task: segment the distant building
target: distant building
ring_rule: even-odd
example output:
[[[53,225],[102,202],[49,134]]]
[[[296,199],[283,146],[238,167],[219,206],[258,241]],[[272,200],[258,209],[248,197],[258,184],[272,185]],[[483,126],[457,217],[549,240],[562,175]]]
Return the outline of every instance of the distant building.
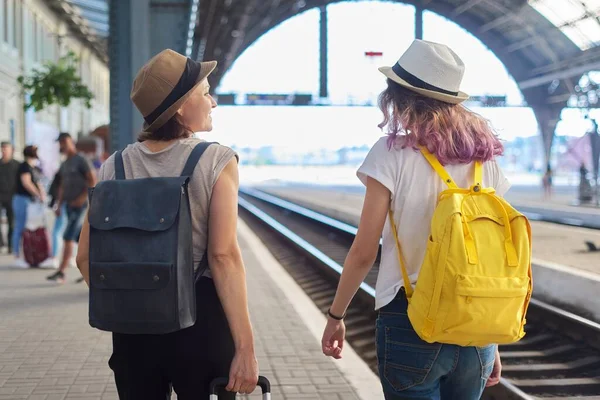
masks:
[[[109,122],[109,70],[105,60],[89,47],[70,30],[66,15],[55,11],[43,0],[3,0],[0,15],[0,140],[12,141],[15,145],[18,155],[26,144],[40,139],[35,136],[36,131],[55,132],[62,130],[70,132],[73,136],[88,135],[96,128]],[[79,100],[75,101],[61,111],[57,105],[41,112],[24,112],[20,88],[16,80],[19,75],[28,75],[32,69],[41,67],[45,61],[53,61],[72,50],[80,59],[78,69],[79,75],[95,96],[91,109],[87,110]]]

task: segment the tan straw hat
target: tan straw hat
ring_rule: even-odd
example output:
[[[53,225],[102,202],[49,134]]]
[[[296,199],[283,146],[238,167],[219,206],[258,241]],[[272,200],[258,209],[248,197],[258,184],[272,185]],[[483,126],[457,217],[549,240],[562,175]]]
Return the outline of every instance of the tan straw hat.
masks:
[[[216,67],[217,61],[196,62],[168,48],[155,56],[140,69],[133,83],[131,94],[131,99],[144,118],[144,130],[151,132],[155,131],[167,122],[179,109],[189,97],[193,91]]]
[[[442,44],[416,39],[393,67],[384,67],[378,68],[386,77],[406,88],[427,97],[453,104],[461,103],[469,98],[467,94],[459,90],[465,67],[463,62],[458,55],[447,46]]]

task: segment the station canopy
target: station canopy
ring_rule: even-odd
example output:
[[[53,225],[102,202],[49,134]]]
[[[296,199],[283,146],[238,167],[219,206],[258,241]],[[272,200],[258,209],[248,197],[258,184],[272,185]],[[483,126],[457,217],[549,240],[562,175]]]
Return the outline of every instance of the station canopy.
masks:
[[[67,36],[73,35],[83,40],[104,60],[108,60],[109,11],[109,0],[46,0],[49,6],[59,13],[68,24],[71,32]]]
[[[563,33],[576,45],[583,51],[596,46],[600,43],[600,0],[533,0],[529,2],[532,7],[546,18],[558,29]]]
[[[578,80],[585,73],[592,70],[600,70],[600,0],[407,0],[397,2],[422,7],[452,20],[480,39],[502,61],[518,84],[528,102],[566,103]],[[199,10],[193,39],[194,45],[193,57],[201,60],[211,59],[219,61],[219,68],[213,73],[214,88],[236,58],[262,35],[280,23],[309,9],[335,3],[341,0],[199,0]],[[46,0],[56,9],[66,15],[74,30],[107,55],[106,40],[109,33],[108,0]]]

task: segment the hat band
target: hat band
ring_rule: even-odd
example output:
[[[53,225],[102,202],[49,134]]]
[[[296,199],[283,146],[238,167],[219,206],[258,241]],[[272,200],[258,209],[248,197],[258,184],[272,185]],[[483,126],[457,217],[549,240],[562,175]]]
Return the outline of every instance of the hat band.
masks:
[[[455,92],[446,90],[435,86],[428,83],[415,76],[403,68],[397,63],[392,67],[392,71],[399,77],[414,87],[422,89],[434,91],[450,95],[457,96],[459,92]]]
[[[152,124],[157,118],[190,90],[196,83],[201,71],[201,64],[193,61],[188,57],[185,68],[178,82],[169,94],[157,108],[150,114],[144,117],[145,121],[149,124]]]

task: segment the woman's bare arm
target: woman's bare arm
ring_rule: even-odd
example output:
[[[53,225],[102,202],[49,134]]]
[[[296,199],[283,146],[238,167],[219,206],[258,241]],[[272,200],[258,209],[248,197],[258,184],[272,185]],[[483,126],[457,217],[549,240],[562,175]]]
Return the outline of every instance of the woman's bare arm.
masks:
[[[89,224],[87,212],[83,222],[82,229],[80,235],[78,247],[78,252],[76,258],[76,262],[77,266],[85,281],[89,285]]]
[[[331,312],[335,315],[343,315],[359,287],[372,267],[377,255],[380,240],[390,204],[390,191],[378,181],[370,177],[367,181],[367,188],[357,234],[346,258],[335,298],[331,307]]]
[[[379,243],[389,207],[390,201],[390,191],[382,184],[369,176],[367,183],[367,188],[359,225],[357,233],[350,250],[345,260],[343,270],[333,303],[330,308],[330,312],[335,316],[342,317],[361,284],[372,267],[377,255]],[[337,359],[341,358],[346,333],[344,321],[329,318],[324,331],[321,344],[323,353]]]
[[[24,188],[33,196],[40,199],[40,200],[43,199],[43,193],[37,185],[32,181],[32,177],[31,173],[21,173],[20,178],[21,182]]]
[[[209,215],[208,259],[212,276],[227,318],[236,348],[236,355],[231,368],[228,390],[243,393],[249,393],[255,388],[258,377],[258,366],[255,358],[253,333],[248,310],[245,269],[237,239],[238,197],[239,179],[237,161],[233,158],[221,173],[213,189],[212,194]]]

